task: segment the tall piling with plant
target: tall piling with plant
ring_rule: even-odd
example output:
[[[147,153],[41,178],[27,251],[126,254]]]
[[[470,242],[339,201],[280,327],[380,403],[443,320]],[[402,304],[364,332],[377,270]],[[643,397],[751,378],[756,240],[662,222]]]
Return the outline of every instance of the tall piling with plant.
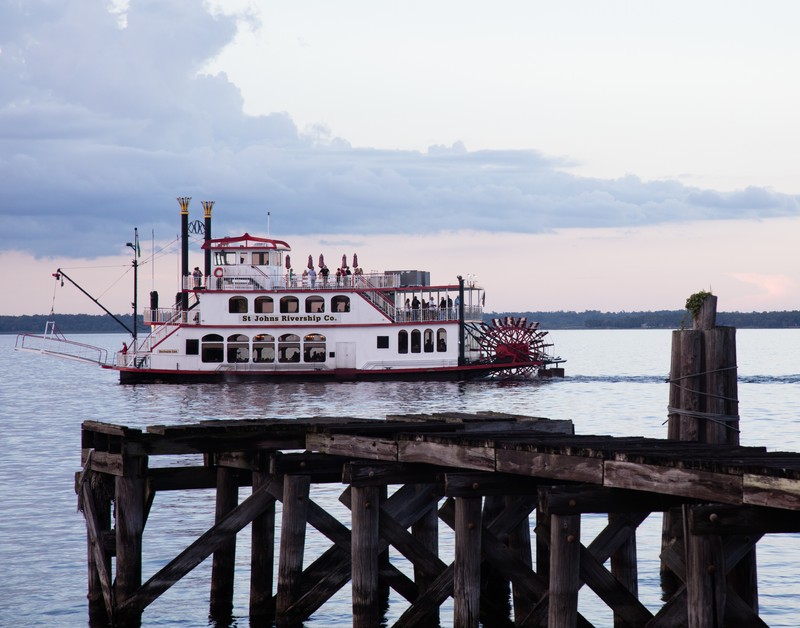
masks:
[[[686,308],[692,319],[692,327],[673,331],[669,382],[668,439],[682,441],[739,446],[740,430],[736,345],[736,328],[716,325],[717,297],[706,291],[700,291],[687,298]],[[714,573],[725,573],[717,562],[726,560],[720,547],[697,547],[694,535],[687,535],[687,506],[664,513],[662,548],[677,546],[691,559],[691,555],[706,562],[704,572],[708,574],[708,582],[686,582],[689,615],[712,613],[725,603],[715,598],[720,586],[714,579]],[[755,549],[728,575],[728,583],[750,607],[757,609],[757,591],[755,579]],[[668,599],[680,591],[681,580],[662,560],[661,579],[664,599]],[[689,625],[701,625],[704,618],[690,618]]]

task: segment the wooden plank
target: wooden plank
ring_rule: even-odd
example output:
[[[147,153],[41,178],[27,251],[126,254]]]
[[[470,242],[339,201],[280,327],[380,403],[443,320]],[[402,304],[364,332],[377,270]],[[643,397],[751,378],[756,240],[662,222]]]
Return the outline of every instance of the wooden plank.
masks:
[[[236,536],[231,536],[227,541],[215,550],[212,559],[212,567],[210,597],[210,616],[223,620],[232,617],[234,588],[233,590],[235,565],[236,543]],[[238,506],[238,470],[233,468],[221,466],[216,469],[217,477],[215,508],[215,524],[221,521]]]
[[[560,486],[542,492],[542,497],[539,506],[543,512],[550,514],[575,514],[598,513],[625,513],[645,510],[649,512],[662,511],[685,503],[686,499],[676,496],[650,493],[639,491],[593,486],[580,485],[578,486]]]
[[[700,500],[736,504],[741,504],[742,488],[742,477],[699,470],[675,468],[625,462],[606,461],[604,467],[604,486],[646,491],[681,496]]]
[[[548,620],[548,626],[574,626],[577,622],[578,591],[580,586],[580,515],[551,515],[550,568]]]
[[[507,545],[509,552],[520,560],[523,566],[528,572],[532,572],[532,550],[530,530],[530,517],[526,516],[509,532]],[[515,622],[518,626],[521,619],[531,612],[535,601],[521,589],[520,584],[514,584],[514,579],[506,572],[512,584],[512,594]],[[516,496],[509,495],[504,497],[505,508],[513,506]],[[490,548],[486,547],[484,552],[488,554]]]
[[[342,482],[344,465],[351,459],[343,457],[319,453],[306,452],[298,453],[288,453],[276,452],[270,456],[269,472],[275,475],[294,474],[309,475],[313,483]]]
[[[124,473],[124,458],[122,454],[117,454],[94,450],[84,450],[85,452],[92,451],[91,464],[89,469],[94,472],[117,476],[122,476]]]
[[[480,615],[481,585],[481,542],[482,519],[481,515],[482,501],[480,497],[462,498],[455,499],[455,537],[454,604],[454,625],[466,628],[478,628]]]
[[[689,512],[689,529],[694,534],[706,534],[729,535],[777,533],[795,533],[800,532],[800,512],[758,507],[746,507],[726,506],[718,504],[707,506],[695,506]]]
[[[213,467],[203,466],[174,467],[152,468],[148,469],[148,487],[155,492],[162,491],[216,488],[216,472]],[[241,475],[239,486],[245,485],[241,481],[247,479],[247,476]]]
[[[86,523],[89,549],[93,557],[92,563],[97,573],[108,618],[113,617],[115,604],[111,578],[109,569],[110,563],[103,546],[103,531],[91,488],[89,482],[83,482],[81,487],[82,505],[83,512]]]
[[[414,628],[427,623],[438,610],[445,599],[453,594],[453,584],[454,564],[450,564],[434,581],[426,591],[422,593],[398,619],[394,624],[392,628]]]
[[[276,608],[277,626],[283,625],[287,610],[296,602],[300,595],[300,579],[302,574],[310,483],[308,476],[290,476],[284,476],[283,489],[283,503],[279,557]]]
[[[313,433],[308,435],[306,439],[306,446],[307,450],[354,458],[362,458],[380,460],[397,460],[397,445],[394,440],[338,434]]]
[[[585,483],[603,484],[603,463],[601,459],[576,456],[569,456],[546,453],[541,453],[499,448],[496,452],[496,471],[545,478],[552,478]]]
[[[724,558],[720,536],[703,535],[690,535],[684,540],[687,549],[686,576],[688,628],[703,628],[718,624],[718,619],[724,617],[726,601],[727,586],[724,575]]]
[[[352,493],[351,519],[352,523],[351,548],[353,628],[370,628],[379,625],[378,564],[380,489],[376,486],[353,488]]]
[[[444,484],[442,492],[445,497],[467,497],[483,495],[528,495],[537,493],[539,483],[536,479],[501,473],[447,473],[443,474]]]
[[[761,476],[745,473],[743,477],[743,503],[758,506],[766,506],[791,510],[800,510],[800,480],[784,478]]]
[[[139,608],[127,604],[141,585],[142,569],[142,537],[145,520],[145,483],[147,472],[147,458],[139,457],[125,461],[125,475],[115,477],[116,578],[115,583],[115,595],[119,613],[127,621],[135,623],[141,612]]]
[[[405,545],[394,535],[390,536],[387,524],[395,521],[382,511],[381,518],[381,534],[399,551],[412,562],[414,570],[414,581],[420,592],[425,592],[431,587],[434,581],[446,568],[445,563],[439,559],[438,511],[435,506],[438,502],[438,497],[431,497],[433,506],[413,523],[411,527],[411,538],[415,547],[418,547],[425,557],[430,559],[431,563],[423,565],[416,557],[412,558],[409,548]],[[440,624],[440,616],[438,611],[431,614],[426,623],[419,628],[437,628]],[[396,534],[408,539],[408,532],[397,524],[400,529]],[[418,494],[426,490],[426,486],[418,485],[414,488]]]
[[[623,587],[624,591],[633,597],[633,601],[623,603],[626,609],[635,608],[638,603],[638,561],[635,528],[631,528],[630,536],[610,557],[611,576]],[[628,620],[623,613],[615,609],[614,618],[615,628],[623,628],[628,625]],[[608,513],[609,525],[613,525],[617,519],[622,519],[626,516],[618,513]],[[645,610],[648,618],[652,618],[652,614]]]
[[[481,447],[461,445],[453,445],[442,443],[423,441],[401,441],[398,445],[397,459],[402,462],[408,462],[434,464],[471,469],[486,470],[494,471],[495,467],[494,449],[489,447]]]
[[[632,570],[628,567],[621,571],[618,564],[615,569],[612,561],[612,570],[617,572],[611,574],[595,556],[588,550],[581,545],[580,550],[580,579],[598,595],[614,613],[615,626],[644,626],[653,616],[637,598],[635,561]],[[623,576],[623,580],[619,580],[619,575]]]
[[[274,502],[274,498],[264,486],[243,501],[221,521],[207,531],[153,576],[120,607],[143,610],[160,595],[193,569],[230,538],[237,533]]]
[[[273,579],[275,536],[275,519],[276,511],[274,498],[269,506],[260,514],[253,519],[251,529],[251,568],[249,612],[255,623],[270,623],[274,618],[275,608],[273,594]],[[268,484],[273,479],[268,473],[256,471],[253,475],[253,492],[257,491]]]
[[[446,472],[448,468],[434,465],[358,460],[351,460],[344,465],[342,481],[353,486],[367,486],[372,485],[383,486],[390,484],[431,483],[436,481],[437,475]]]
[[[438,545],[438,535],[435,528],[430,527],[430,516],[426,515],[419,523],[425,522],[421,533],[418,523],[413,528],[411,533],[401,524],[396,521],[384,508],[381,512],[380,523],[380,535],[413,565],[416,581],[426,583],[420,587],[423,591],[427,589],[427,585],[448,567],[437,555]],[[436,518],[436,509],[428,511]]]

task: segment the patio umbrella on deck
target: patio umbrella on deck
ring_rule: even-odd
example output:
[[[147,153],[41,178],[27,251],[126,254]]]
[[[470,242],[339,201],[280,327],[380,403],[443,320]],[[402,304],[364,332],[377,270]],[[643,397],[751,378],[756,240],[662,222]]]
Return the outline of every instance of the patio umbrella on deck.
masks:
[[[343,254],[342,259],[341,268],[343,269],[347,267],[347,265],[346,254]]]
[[[318,265],[320,268],[324,267],[324,258],[323,254],[320,254],[319,256]]]
[[[313,259],[311,254],[310,253],[308,257],[307,268],[309,269],[313,269]]]
[[[285,265],[286,269],[289,269],[291,266],[290,257],[287,253],[285,260]]]
[[[353,256],[353,265],[354,267],[358,267],[358,262],[357,253],[354,253]]]

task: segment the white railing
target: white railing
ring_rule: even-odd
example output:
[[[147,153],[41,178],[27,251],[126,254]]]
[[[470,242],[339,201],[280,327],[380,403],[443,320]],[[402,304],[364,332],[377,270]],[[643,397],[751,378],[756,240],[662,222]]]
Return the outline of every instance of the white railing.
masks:
[[[44,335],[26,334],[17,335],[15,350],[35,352],[61,358],[94,363],[102,365],[106,363],[108,358],[108,351],[103,348],[68,340],[56,329],[54,322],[47,322]]]
[[[458,320],[459,311],[456,307],[448,308],[429,307],[431,308],[409,309],[397,309],[395,322],[413,322],[454,321]],[[482,308],[479,306],[466,306],[464,309],[465,320],[470,321],[478,321],[482,320]]]
[[[306,289],[323,290],[352,289],[391,288],[398,284],[398,276],[375,273],[337,277],[330,274],[326,281],[318,272],[313,287],[308,277],[296,274],[290,279],[287,274],[279,276],[271,276],[258,269],[233,267],[229,270],[224,268],[221,276],[212,275],[204,278],[199,287],[192,276],[184,277],[183,285],[185,289],[204,289],[218,291],[245,291]]]

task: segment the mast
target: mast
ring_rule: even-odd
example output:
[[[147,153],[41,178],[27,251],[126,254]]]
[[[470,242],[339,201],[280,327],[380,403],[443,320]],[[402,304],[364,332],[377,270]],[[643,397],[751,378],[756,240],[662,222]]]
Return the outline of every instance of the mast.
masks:
[[[133,309],[133,331],[132,329],[133,345],[135,349],[137,341],[138,296],[138,257],[140,253],[138,232],[138,228],[134,228],[134,241],[126,243],[126,246],[130,247],[133,251],[133,260],[134,280],[133,301],[132,305]]]

